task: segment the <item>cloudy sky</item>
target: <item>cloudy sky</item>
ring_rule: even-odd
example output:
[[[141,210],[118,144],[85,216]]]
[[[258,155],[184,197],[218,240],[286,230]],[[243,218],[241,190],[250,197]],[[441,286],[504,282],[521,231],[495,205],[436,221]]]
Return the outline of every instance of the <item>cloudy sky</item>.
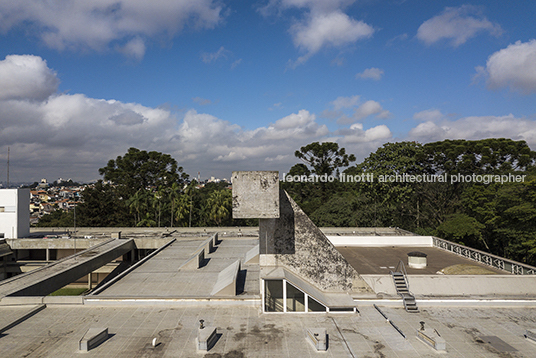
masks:
[[[333,0],[76,0],[54,1],[38,0],[0,1],[0,181],[6,181],[8,146],[10,150],[10,178],[12,182],[64,178],[85,181],[99,179],[98,169],[130,147],[170,153],[191,176],[230,178],[232,170],[277,170],[284,172],[298,162],[292,153],[312,141],[335,141],[361,160],[386,142],[413,140],[423,143],[446,139],[503,137],[526,141],[536,150],[536,2],[525,1]]]

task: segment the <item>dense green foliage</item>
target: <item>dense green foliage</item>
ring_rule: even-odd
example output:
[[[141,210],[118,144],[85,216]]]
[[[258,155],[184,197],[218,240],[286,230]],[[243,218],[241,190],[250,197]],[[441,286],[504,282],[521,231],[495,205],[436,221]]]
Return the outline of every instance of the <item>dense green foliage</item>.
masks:
[[[318,226],[371,226],[398,227],[421,234],[434,235],[508,258],[536,265],[536,155],[524,141],[515,141],[508,139],[486,139],[477,141],[449,140],[425,144],[410,142],[387,143],[360,163],[344,170],[346,182],[319,183],[285,182],[281,184]],[[503,182],[476,180],[473,175],[525,175],[524,181]],[[289,174],[298,175],[314,173],[312,165],[297,164],[290,169]],[[426,177],[428,181],[412,182],[403,175]],[[348,182],[348,176],[359,177],[360,182]],[[399,180],[380,180],[397,175]],[[470,180],[461,179],[458,175],[471,176]],[[327,172],[334,172],[338,167],[332,166]],[[446,182],[437,180],[440,176],[445,176]],[[316,163],[319,159],[311,159],[309,163]],[[372,180],[365,181],[367,173]]]
[[[329,182],[281,182],[282,186],[318,226],[344,226],[399,227],[419,234],[434,235],[508,258],[536,265],[536,155],[525,142],[506,139],[487,139],[476,141],[452,140],[423,144],[412,142],[387,143],[356,165],[348,167],[356,158],[334,143],[312,143],[295,152],[295,156],[303,162],[291,167],[287,175],[294,176],[332,175],[340,179]],[[85,190],[76,211],[76,226],[159,226],[163,227],[202,226],[257,225],[257,220],[232,220],[232,196],[227,183],[207,183],[204,187],[193,181],[187,185],[188,176],[171,156],[156,152],[148,152],[130,148],[126,154],[108,162],[107,166],[98,170],[110,184],[100,181]],[[73,226],[75,213],[57,211],[40,219],[40,226]],[[523,176],[524,181],[503,182],[475,180],[475,175],[506,175]],[[419,176],[427,180],[413,181],[404,176]],[[446,180],[429,180],[442,177]]]

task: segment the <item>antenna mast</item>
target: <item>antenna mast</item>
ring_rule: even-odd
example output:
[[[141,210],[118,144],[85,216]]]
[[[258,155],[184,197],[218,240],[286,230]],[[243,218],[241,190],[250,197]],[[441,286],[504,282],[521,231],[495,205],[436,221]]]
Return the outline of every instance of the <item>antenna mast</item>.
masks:
[[[9,190],[9,184],[10,186],[9,179],[9,173],[10,157],[10,147],[8,147],[8,151],[7,164],[7,187]]]

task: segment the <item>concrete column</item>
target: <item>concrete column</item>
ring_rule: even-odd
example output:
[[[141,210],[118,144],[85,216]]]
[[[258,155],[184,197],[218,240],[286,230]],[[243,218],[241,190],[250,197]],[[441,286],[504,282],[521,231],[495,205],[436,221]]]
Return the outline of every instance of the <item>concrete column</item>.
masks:
[[[47,262],[50,261],[50,249],[48,248],[46,248],[46,260]]]
[[[88,276],[88,289],[92,289],[92,273],[89,273]]]

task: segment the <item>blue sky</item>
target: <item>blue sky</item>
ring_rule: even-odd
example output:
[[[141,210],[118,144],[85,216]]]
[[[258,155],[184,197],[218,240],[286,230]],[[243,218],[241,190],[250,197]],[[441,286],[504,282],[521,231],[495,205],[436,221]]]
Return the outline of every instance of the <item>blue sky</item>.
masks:
[[[11,154],[10,181],[54,180],[60,177],[84,181],[99,179],[98,168],[133,147],[170,153],[191,176],[230,178],[232,170],[278,170],[285,173],[297,160],[292,153],[300,147],[315,141],[335,141],[357,156],[359,162],[386,142],[413,140],[423,143],[446,139],[474,139],[501,137],[524,140],[536,150],[536,3],[529,1],[478,1],[274,0],[250,1],[182,0],[80,0],[56,2],[32,0],[14,2],[0,0],[0,157],[5,164],[9,146]],[[6,165],[0,165],[0,181],[6,181]]]

